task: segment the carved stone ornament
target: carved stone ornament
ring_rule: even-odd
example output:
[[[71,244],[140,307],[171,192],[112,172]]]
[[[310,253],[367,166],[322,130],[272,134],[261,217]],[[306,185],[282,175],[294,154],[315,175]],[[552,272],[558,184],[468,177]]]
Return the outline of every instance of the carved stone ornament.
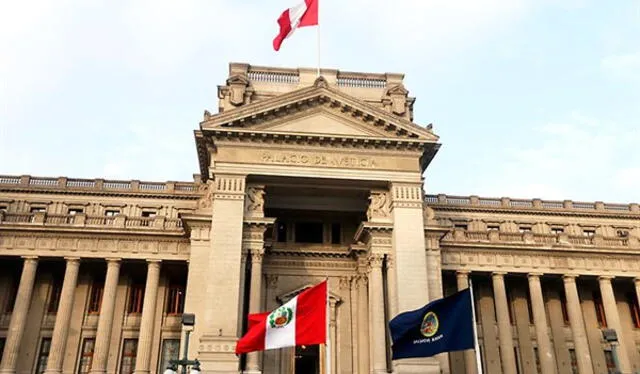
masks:
[[[388,192],[372,192],[369,197],[370,203],[367,212],[367,217],[368,221],[373,221],[377,219],[386,219],[390,217],[391,200]]]
[[[314,82],[314,86],[320,88],[328,88],[328,83],[324,77],[323,76],[319,76]]]
[[[260,217],[264,216],[264,198],[265,192],[263,188],[250,186],[247,188],[245,202],[245,211],[246,215],[255,216],[253,217],[260,216]]]
[[[388,103],[390,103],[391,111],[393,113],[401,116],[405,114],[407,105],[407,96],[409,92],[406,89],[403,84],[398,84],[386,90],[385,95]]]
[[[267,288],[272,289],[276,289],[278,284],[278,276],[273,274],[266,274],[265,276],[266,280]]]
[[[236,75],[229,78],[226,83],[227,83],[228,89],[229,101],[232,105],[237,106],[241,105],[245,103],[247,98],[247,94],[250,94],[251,90],[249,88],[250,83],[248,79],[240,75]]]
[[[205,209],[212,207],[212,202],[214,193],[214,189],[211,181],[210,180],[205,183],[199,185],[198,190],[200,192],[204,192],[204,196],[198,201],[198,208]]]

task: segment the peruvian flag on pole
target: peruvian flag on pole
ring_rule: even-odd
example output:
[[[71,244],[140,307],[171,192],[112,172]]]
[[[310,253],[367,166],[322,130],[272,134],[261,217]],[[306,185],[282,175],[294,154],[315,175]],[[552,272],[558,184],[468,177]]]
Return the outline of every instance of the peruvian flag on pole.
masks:
[[[280,307],[271,312],[251,314],[248,317],[248,330],[244,336],[238,340],[235,352],[238,354],[301,345],[307,345],[326,344],[327,332],[327,280],[302,292]]]
[[[280,16],[277,21],[279,25],[280,29],[279,33],[273,41],[273,46],[276,52],[278,51],[283,41],[291,35],[298,27],[313,26],[318,25],[318,0],[304,0],[303,2],[295,6],[284,11]]]

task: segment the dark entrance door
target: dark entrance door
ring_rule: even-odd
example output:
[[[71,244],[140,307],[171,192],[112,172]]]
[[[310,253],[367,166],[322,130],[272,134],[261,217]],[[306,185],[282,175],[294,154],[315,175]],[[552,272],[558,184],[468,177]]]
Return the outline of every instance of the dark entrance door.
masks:
[[[319,349],[319,345],[314,345],[310,346],[296,346],[295,353],[295,374],[319,374],[319,366],[320,360]]]

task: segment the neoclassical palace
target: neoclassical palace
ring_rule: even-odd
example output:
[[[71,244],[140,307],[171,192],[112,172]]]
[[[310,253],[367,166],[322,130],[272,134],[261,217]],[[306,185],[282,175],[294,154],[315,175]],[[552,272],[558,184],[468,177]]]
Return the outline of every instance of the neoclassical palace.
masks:
[[[188,358],[200,360],[203,373],[477,373],[474,350],[392,362],[387,323],[393,316],[473,285],[481,362],[485,373],[599,374],[612,372],[616,357],[624,374],[640,373],[640,205],[423,194],[423,178],[440,145],[432,127],[413,123],[414,100],[403,83],[403,75],[344,72],[338,70],[286,69],[231,63],[226,83],[218,87],[218,113],[206,112],[194,134],[199,164],[193,182],[157,182],[0,175],[0,374],[46,374],[161,373],[186,344],[185,330],[189,330]],[[235,342],[247,328],[247,313],[271,310],[327,277],[329,281],[330,346],[302,346],[236,357]],[[195,326],[182,326],[182,313],[195,313]],[[614,329],[618,342],[608,342],[602,333]]]

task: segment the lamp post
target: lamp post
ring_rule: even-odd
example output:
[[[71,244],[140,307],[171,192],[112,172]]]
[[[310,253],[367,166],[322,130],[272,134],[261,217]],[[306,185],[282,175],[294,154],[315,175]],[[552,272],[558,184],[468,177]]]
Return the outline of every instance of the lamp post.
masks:
[[[188,351],[189,341],[191,330],[189,329],[185,329],[185,334],[186,334],[184,347],[183,352],[183,359],[173,359],[169,361],[169,365],[164,372],[164,374],[177,374],[178,366],[182,366],[182,374],[187,374],[187,367],[191,366],[190,374],[200,374],[200,363],[197,359],[193,360],[188,360]],[[183,313],[182,318],[182,325],[185,327],[189,326],[191,327],[195,325],[195,315],[190,313]]]
[[[621,373],[617,350],[618,346],[618,340],[616,331],[613,329],[602,329],[603,338],[612,346],[612,354],[614,362],[616,369],[615,374],[619,374]]]

